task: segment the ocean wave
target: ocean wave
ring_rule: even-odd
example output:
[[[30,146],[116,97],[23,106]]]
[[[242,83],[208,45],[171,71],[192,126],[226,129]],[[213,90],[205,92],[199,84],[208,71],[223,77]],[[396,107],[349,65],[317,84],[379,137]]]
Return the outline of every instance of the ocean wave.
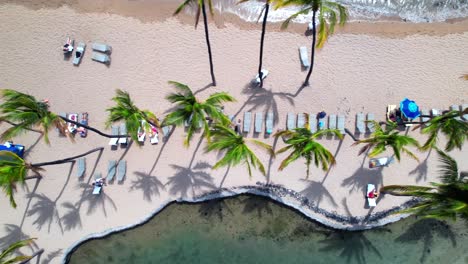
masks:
[[[350,21],[366,21],[387,20],[394,17],[411,22],[433,22],[444,21],[452,19],[468,17],[468,0],[338,0],[338,2],[347,7],[349,15]],[[238,0],[213,1],[215,9],[221,12],[234,14],[246,21],[253,22],[258,20],[260,12],[263,10],[264,2],[254,0],[237,5]],[[284,20],[299,10],[297,7],[287,7],[287,8],[276,10],[271,9],[268,16],[268,22],[279,22]],[[311,21],[311,14],[299,16],[293,21],[297,23],[306,23]]]

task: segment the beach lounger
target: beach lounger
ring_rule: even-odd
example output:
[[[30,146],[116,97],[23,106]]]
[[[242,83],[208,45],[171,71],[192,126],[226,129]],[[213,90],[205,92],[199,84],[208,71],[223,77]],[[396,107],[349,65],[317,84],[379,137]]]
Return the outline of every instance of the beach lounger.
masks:
[[[76,66],[78,66],[79,65],[84,54],[85,48],[86,48],[86,44],[82,42],[79,42],[77,46],[73,60],[73,64]]]
[[[268,70],[264,69],[261,70],[262,74],[262,79],[264,79],[268,76],[269,72]],[[255,82],[256,84],[260,84],[260,78],[258,73],[255,78]]]
[[[92,55],[92,60],[106,64],[110,64],[110,57],[108,55],[101,53],[97,52],[93,52]]]
[[[75,133],[77,128],[77,125],[69,122],[68,121],[67,128],[70,133]],[[68,119],[73,121],[78,122],[78,114],[74,113],[70,113],[72,114],[68,114]]]
[[[468,108],[468,104],[462,104],[460,109],[463,113],[464,110]],[[462,118],[466,121],[468,121],[468,114],[462,114]]]
[[[342,135],[345,135],[345,116],[341,115],[338,115],[337,122],[337,128]]]
[[[263,116],[263,112],[257,112],[255,115],[255,133],[260,133],[262,132]]]
[[[80,114],[80,119],[79,123],[84,125],[88,125],[88,116],[89,116],[87,112]],[[87,137],[87,129],[83,127],[80,127],[78,128],[80,136],[83,138]]]
[[[77,162],[77,177],[79,178],[83,177],[86,170],[86,158],[82,157],[84,158],[79,158]]]
[[[387,121],[391,121],[393,120],[389,117],[392,115],[396,115],[395,114],[397,108],[397,105],[388,105],[387,108],[387,114],[386,112]]]
[[[310,66],[310,64],[308,58],[307,47],[305,46],[301,46],[299,49],[301,61],[304,68],[309,68]]]
[[[371,122],[367,122],[367,128],[371,134],[372,133],[375,132],[375,127],[373,123]],[[373,113],[368,113],[367,116],[367,121],[375,121],[375,117]]]
[[[313,133],[317,132],[317,120],[314,114],[310,113],[309,114],[309,128],[311,133]]]
[[[327,126],[327,118],[325,117],[321,118],[320,118],[317,120],[318,124],[318,130],[321,130],[326,128]]]
[[[234,115],[228,115],[229,120],[232,122],[234,121]]]
[[[102,189],[102,185],[96,184],[94,184],[93,193],[94,194],[96,195],[100,194],[100,193]],[[102,179],[102,175],[101,173],[97,173],[95,174],[94,175],[95,183],[100,179]]]
[[[288,113],[287,116],[287,130],[292,130],[296,128],[296,115],[293,113]]]
[[[111,126],[111,135],[117,135],[115,136],[119,135],[119,128],[116,126]],[[117,141],[118,143],[119,138],[111,138],[109,142],[109,145],[116,146],[117,146]]]
[[[248,133],[250,131],[251,123],[251,112],[245,112],[244,115],[243,131],[244,133]]]
[[[118,143],[123,144],[127,144],[127,136],[128,138],[126,124],[124,123],[123,122],[120,126],[120,135],[123,136],[119,138]]]
[[[334,114],[330,114],[329,117],[329,129],[336,129],[336,125],[337,123],[336,119],[336,115]]]
[[[451,107],[450,105],[450,110],[453,111],[460,111],[460,106],[458,105],[452,105]],[[455,120],[460,121],[461,121],[461,116],[458,116],[454,118]]]
[[[373,158],[369,160],[369,168],[375,168],[387,166],[391,163],[393,162],[393,157],[382,157],[380,158]]]
[[[61,132],[57,127],[56,130],[58,134],[60,137],[64,137],[66,135],[62,133]],[[60,115],[59,116],[67,118],[67,113],[62,112],[58,114]]]
[[[376,206],[376,202],[377,198],[370,198],[369,195],[372,191],[373,193],[375,189],[375,185],[371,184],[369,184],[367,185],[367,189],[366,196],[368,201],[369,207],[374,207]]]
[[[152,144],[158,144],[159,142],[159,138],[158,140],[159,134],[157,130],[156,127],[155,127],[152,125],[149,126],[151,127],[150,142]]]
[[[169,126],[164,126],[163,128],[162,126],[163,138],[163,139],[167,139],[168,135],[169,136],[171,129],[171,127]]]
[[[112,50],[111,46],[106,44],[96,42],[92,44],[92,49],[95,51],[97,51],[110,54],[112,51]]]
[[[117,169],[117,178],[118,182],[121,182],[124,178],[126,174],[126,161],[124,160],[120,160],[122,161],[119,161]]]
[[[297,120],[297,127],[300,128],[304,128],[305,126],[305,121],[306,117],[304,113],[300,113],[299,115],[298,113]]]
[[[356,116],[356,128],[358,133],[363,134],[366,132],[365,123],[364,121],[365,117],[363,113],[357,113]]]
[[[274,115],[273,112],[269,112],[267,113],[266,122],[266,132],[267,134],[271,134],[273,130]]]
[[[431,109],[431,114],[432,118],[436,117],[441,115],[441,114],[440,110],[436,109]]]
[[[109,183],[111,181],[115,178],[114,177],[116,174],[117,161],[113,160],[110,160],[108,163],[108,167],[107,176],[106,178]]]
[[[421,116],[420,118],[421,122],[426,122],[430,120],[430,117],[426,117],[430,115],[428,110],[426,109],[421,109]]]

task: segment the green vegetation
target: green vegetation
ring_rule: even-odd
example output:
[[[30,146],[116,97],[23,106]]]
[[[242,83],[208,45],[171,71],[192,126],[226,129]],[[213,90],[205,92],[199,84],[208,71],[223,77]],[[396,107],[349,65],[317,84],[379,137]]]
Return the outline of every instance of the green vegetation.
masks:
[[[6,249],[1,252],[0,257],[0,264],[8,264],[21,263],[25,263],[25,261],[29,260],[33,257],[31,256],[20,255],[12,257],[11,255],[17,250],[23,247],[28,246],[33,243],[34,238],[29,238],[31,239],[22,240],[14,243],[8,246]],[[43,249],[41,252],[42,253]]]

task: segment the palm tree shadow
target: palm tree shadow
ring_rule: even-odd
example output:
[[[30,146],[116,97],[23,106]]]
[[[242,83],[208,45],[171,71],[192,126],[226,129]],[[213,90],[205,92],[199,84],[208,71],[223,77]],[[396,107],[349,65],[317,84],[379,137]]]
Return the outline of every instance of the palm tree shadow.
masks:
[[[428,163],[427,165],[428,159],[432,151],[432,149],[430,149],[426,157],[423,162],[418,163],[418,164],[415,169],[409,172],[410,175],[415,175],[416,173],[416,182],[420,182],[421,180],[426,181],[427,179]]]
[[[381,167],[374,169],[369,169],[364,167],[367,156],[368,150],[365,154],[360,168],[359,168],[349,177],[343,180],[341,186],[348,186],[352,188],[348,191],[350,193],[355,190],[365,190],[365,189],[369,183],[376,183],[378,180],[381,185],[383,181],[382,177],[382,173],[383,167]]]
[[[210,83],[208,84],[202,88],[194,92],[193,95],[198,95],[196,94],[200,93],[213,86],[213,85],[214,84]]]
[[[104,185],[103,190],[100,194],[96,195],[89,191],[90,192],[85,192],[80,202],[85,202],[89,203],[87,212],[87,216],[95,212],[95,210],[99,207],[101,208],[105,216],[107,216],[106,205],[107,202],[109,202],[113,209],[117,211],[117,208],[115,204],[111,198],[107,195],[106,195],[104,191],[105,187]],[[89,184],[84,183],[80,183],[79,186],[80,188],[87,189],[89,188]]]
[[[52,260],[53,259],[59,257],[62,253],[62,249],[57,249],[57,250],[50,252],[46,257],[41,263],[43,264],[47,264],[51,262]]]
[[[354,262],[359,263],[366,263],[366,258],[367,252],[371,252],[378,256],[382,260],[382,256],[376,247],[372,243],[365,235],[363,231],[357,231],[353,232],[345,231],[336,231],[326,239],[319,242],[325,244],[325,247],[321,248],[320,251],[330,251],[335,252],[340,251],[339,256],[346,259],[346,263],[351,263],[354,259]]]
[[[63,215],[62,219],[64,227],[66,231],[77,228],[82,228],[82,224],[78,206],[69,202],[65,202],[61,205],[68,211]]]
[[[169,132],[169,134],[164,136],[163,139],[163,143],[159,151],[158,155],[149,172],[148,175],[151,175],[156,167],[163,152],[167,144],[170,137],[173,133],[175,130],[175,128],[176,127],[172,126]]]
[[[211,200],[201,203],[198,211],[201,217],[203,217],[207,219],[210,219],[214,217],[218,217],[219,220],[222,221],[226,213],[230,215],[233,215],[233,213],[227,205],[224,199],[220,200]]]
[[[4,236],[0,238],[0,248],[3,249],[7,248],[10,244],[14,243],[21,240],[27,239],[30,237],[23,233],[21,227],[16,225],[10,224],[5,224],[5,229]],[[37,246],[34,242],[33,244],[37,249]]]
[[[269,215],[273,215],[273,211],[271,207],[271,202],[266,199],[259,199],[259,197],[255,196],[248,196],[241,202],[245,205],[242,211],[243,214],[248,214],[256,212],[259,219],[263,219],[263,213],[265,213]]]
[[[144,200],[151,202],[152,200],[152,196],[159,196],[160,194],[160,189],[165,189],[165,186],[158,180],[156,176],[152,176],[149,174],[141,172],[134,172],[134,173],[137,177],[137,179],[132,181],[130,188],[131,192],[133,190],[140,190],[143,192],[143,196]]]
[[[50,234],[50,229],[54,219],[58,224],[63,235],[63,229],[60,216],[58,212],[56,200],[55,202],[43,194],[30,194],[28,198],[35,198],[37,201],[28,212],[27,215],[29,217],[37,217],[33,222],[33,226],[34,224],[38,230],[41,230],[43,226],[47,224],[47,229]]]
[[[308,183],[307,187],[301,191],[299,193],[303,195],[309,199],[309,201],[313,201],[317,207],[320,203],[324,198],[326,199],[332,203],[334,207],[337,207],[337,203],[335,201],[333,197],[328,190],[324,187],[322,183],[314,181],[312,181],[301,179],[302,182]]]
[[[180,194],[180,197],[187,198],[190,190],[193,198],[196,194],[196,190],[203,189],[201,188],[215,189],[216,187],[213,182],[213,178],[208,173],[203,170],[212,166],[205,162],[199,162],[192,168],[188,167],[188,168],[180,166],[173,164],[169,165],[177,172],[171,177],[165,185],[171,185],[169,190],[171,194],[176,195]]]
[[[434,241],[435,235],[446,239],[450,239],[454,248],[457,244],[454,233],[451,229],[450,226],[443,222],[435,219],[423,219],[414,223],[401,235],[395,239],[396,242],[407,243],[416,243],[422,240],[423,244],[422,253],[420,260],[421,263],[424,263],[429,254]]]
[[[25,159],[26,159],[34,147],[40,142],[44,135],[42,134],[41,133],[34,143],[30,146],[29,146],[27,150],[25,150],[23,157]]]
[[[231,167],[229,164],[228,168],[227,168],[225,173],[220,183],[219,188],[222,188],[223,185],[227,176],[229,173]]]

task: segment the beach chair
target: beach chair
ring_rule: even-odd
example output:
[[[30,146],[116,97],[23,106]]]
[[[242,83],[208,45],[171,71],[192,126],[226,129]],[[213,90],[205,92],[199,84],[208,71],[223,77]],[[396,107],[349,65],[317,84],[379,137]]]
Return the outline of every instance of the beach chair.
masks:
[[[452,105],[451,107],[450,105],[450,110],[453,111],[460,111],[460,106],[458,105]],[[460,121],[461,121],[461,116],[458,116],[454,118],[455,120]]]
[[[306,68],[306,69],[310,67],[310,64],[308,58],[307,47],[303,46],[302,45],[299,49],[301,61],[304,68]]]
[[[268,76],[269,72],[268,70],[264,69],[261,70],[262,74],[262,79],[264,79]],[[260,84],[260,77],[258,73],[255,78],[255,82],[257,85]]]
[[[80,119],[79,123],[84,125],[88,125],[89,114],[86,112],[80,114]],[[83,127],[80,127],[78,128],[80,136],[83,138],[87,137],[87,133],[88,133],[87,129]]]
[[[234,121],[234,115],[228,115],[229,120],[232,122]]]
[[[86,158],[82,157],[84,158],[79,158],[77,162],[77,177],[79,178],[83,177],[86,170]]]
[[[171,129],[171,127],[169,126],[164,126],[163,128],[162,126],[163,138],[163,139],[167,139],[170,133]]]
[[[375,132],[375,127],[373,123],[371,122],[367,122],[367,128],[371,134],[372,133]],[[367,121],[375,121],[375,117],[373,113],[368,113],[367,116]]]
[[[77,128],[77,125],[69,122],[67,124],[67,128],[70,133],[75,133]],[[73,121],[78,122],[78,114],[76,113],[69,113],[67,117],[68,119]]]
[[[306,117],[304,113],[299,113],[297,117],[297,127],[300,128],[304,128],[305,126],[305,121]]]
[[[357,113],[356,116],[356,128],[358,133],[363,134],[366,132],[365,123],[364,121],[365,117],[363,113]]]
[[[123,144],[127,144],[127,136],[128,138],[126,124],[124,123],[123,122],[120,126],[120,135],[123,136],[119,138],[118,143]]]
[[[255,133],[260,133],[262,132],[263,116],[263,112],[257,112],[255,115]]]
[[[97,52],[93,52],[92,55],[92,60],[103,63],[104,64],[110,64],[110,57],[106,54],[101,53]]]
[[[113,160],[110,160],[108,163],[108,167],[106,180],[109,182],[113,180],[116,173],[117,161]]]
[[[78,66],[79,65],[84,54],[85,48],[86,48],[86,44],[82,42],[79,42],[77,46],[73,60],[73,64],[76,66]]]
[[[243,131],[244,133],[248,133],[250,131],[251,123],[251,112],[245,112],[244,115]]]
[[[309,128],[311,133],[313,133],[317,132],[317,120],[314,114],[310,113],[309,114]]]
[[[124,160],[120,160],[122,161],[119,161],[117,169],[117,178],[118,182],[122,182],[126,174],[126,161]]]
[[[380,158],[373,158],[369,160],[369,168],[375,168],[387,166],[391,163],[393,162],[393,157],[382,157]]]
[[[320,118],[317,120],[318,124],[318,130],[321,130],[326,128],[327,126],[327,118],[325,117],[321,118]]]
[[[397,105],[388,105],[387,108],[387,114],[386,112],[387,121],[391,121],[390,115],[392,115],[393,114],[394,116],[397,108]]]
[[[111,126],[111,135],[116,136],[120,135],[119,134],[119,128],[116,126]],[[117,141],[118,143],[119,138],[111,138],[109,142],[109,145],[113,146],[117,146]]]
[[[375,198],[370,198],[369,195],[372,191],[373,193],[375,189],[375,185],[371,184],[368,184],[367,186],[367,190],[366,195],[369,207],[374,207],[376,206],[376,202],[377,198],[373,197]]]
[[[468,104],[463,104],[459,107],[462,107],[459,109],[463,112],[464,110],[468,108]],[[466,121],[468,121],[468,114],[464,114],[462,113],[462,118]]]
[[[334,114],[330,114],[329,117],[329,129],[336,129],[337,120],[336,119],[336,115]]]
[[[273,130],[274,115],[273,112],[268,112],[266,118],[266,132],[267,134],[271,134]]]
[[[433,118],[441,115],[441,114],[440,110],[436,109],[431,109],[431,117]]]
[[[62,133],[61,132],[57,127],[56,130],[58,134],[60,137],[64,137],[66,135]],[[58,114],[60,115],[59,116],[67,118],[65,117],[67,117],[67,113],[62,112]]]
[[[430,117],[428,117],[430,114],[428,110],[426,109],[421,109],[420,113],[421,113],[420,121],[422,122],[426,122],[430,120]]]
[[[104,53],[110,54],[112,51],[112,47],[109,45],[101,43],[96,42],[92,44],[92,48],[94,51],[98,51]]]
[[[342,135],[345,135],[345,116],[341,115],[338,115],[337,120],[337,128]]]
[[[159,142],[159,134],[156,128],[152,125],[150,125],[151,129],[150,139],[150,143],[154,145],[154,144],[158,144]]]
[[[293,113],[288,113],[287,116],[287,130],[292,130],[296,128],[296,115]]]
[[[94,184],[93,193],[95,195],[96,195],[100,194],[102,189],[102,185],[100,184]],[[102,175],[101,173],[97,173],[95,174],[94,175],[95,183],[96,183],[100,180],[98,179],[102,179]]]

